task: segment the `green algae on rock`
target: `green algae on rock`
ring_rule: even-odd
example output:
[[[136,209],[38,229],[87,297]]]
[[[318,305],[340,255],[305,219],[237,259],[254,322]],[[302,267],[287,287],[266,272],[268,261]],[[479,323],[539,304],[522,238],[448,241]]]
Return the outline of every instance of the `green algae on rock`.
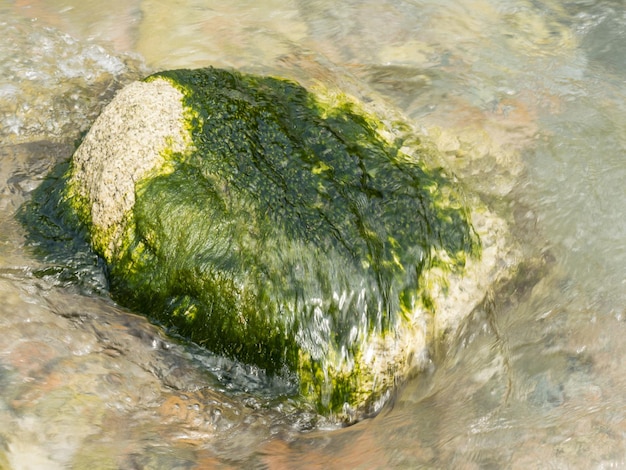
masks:
[[[437,335],[480,302],[496,272],[502,245],[496,240],[506,229],[477,199],[467,198],[443,170],[432,165],[432,147],[406,144],[354,98],[329,90],[309,91],[290,81],[209,68],[160,72],[123,89],[100,116],[75,153],[65,174],[56,181],[60,210],[86,232],[92,247],[105,261],[112,295],[116,300],[210,350],[274,373],[297,378],[301,395],[320,411],[349,421],[359,413],[377,409],[395,383],[415,367],[423,366],[422,355]]]

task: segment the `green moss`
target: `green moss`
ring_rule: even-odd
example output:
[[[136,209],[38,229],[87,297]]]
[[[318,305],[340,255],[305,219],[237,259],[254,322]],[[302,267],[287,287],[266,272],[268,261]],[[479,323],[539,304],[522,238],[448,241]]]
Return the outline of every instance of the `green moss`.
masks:
[[[408,156],[399,150],[408,142],[387,140],[383,124],[345,95],[328,93],[316,96],[293,82],[209,68],[158,73],[146,80],[165,79],[182,91],[188,128],[195,150],[182,154],[166,150],[168,172],[160,169],[136,184],[136,203],[128,217],[122,247],[107,258],[111,292],[119,302],[148,315],[176,332],[216,352],[261,367],[271,373],[292,372],[300,378],[301,392],[324,412],[340,412],[345,404],[357,408],[381,393],[394,379],[376,376],[362,367],[362,357],[371,339],[395,331],[399,323],[409,320],[415,308],[431,309],[432,302],[420,284],[421,274],[435,264],[451,271],[462,270],[467,256],[477,256],[481,246],[472,228],[461,195],[441,169],[428,169],[420,159],[420,148],[413,146],[417,154]],[[79,225],[89,224],[84,202],[74,197],[70,186],[61,198],[78,214]],[[107,234],[92,230],[93,247],[102,255],[107,245]]]
[[[88,248],[88,227],[69,203],[66,197],[66,184],[69,173],[69,162],[64,162],[56,167],[33,193],[33,197],[20,207],[16,217],[27,230],[26,234],[28,244],[36,255],[45,261],[41,267],[35,270],[33,274],[38,277],[53,279],[57,284],[76,286],[81,290],[91,293],[104,291],[105,287],[102,274],[103,265],[96,254]]]
[[[112,265],[110,275],[112,292],[125,304],[140,311],[151,312],[154,318],[171,327],[178,333],[214,351],[275,372],[287,364],[294,370],[295,362],[292,356],[295,346],[294,340],[286,335],[284,325],[278,321],[278,314],[259,278],[263,275],[254,268],[256,255],[244,241],[247,229],[246,219],[238,218],[227,207],[221,196],[194,168],[182,164],[174,174],[145,180],[137,189],[137,201],[134,208],[134,238]]]

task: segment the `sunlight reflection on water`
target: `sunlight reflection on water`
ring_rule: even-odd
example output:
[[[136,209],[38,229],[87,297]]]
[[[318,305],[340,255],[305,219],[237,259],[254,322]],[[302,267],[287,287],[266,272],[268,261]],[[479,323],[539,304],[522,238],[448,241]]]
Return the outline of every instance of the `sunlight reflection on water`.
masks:
[[[0,26],[12,40],[0,44],[0,121],[2,128],[0,171],[0,283],[3,336],[0,341],[0,468],[60,468],[70,464],[83,469],[97,461],[102,468],[202,468],[218,465],[327,468],[504,467],[599,468],[624,465],[625,443],[623,337],[626,326],[626,212],[626,110],[625,53],[626,9],[620,1],[545,2],[472,0],[449,2],[350,1],[232,2],[189,0],[173,7],[154,1],[105,3],[62,0],[47,2],[0,2]],[[196,364],[208,361],[161,337],[156,328],[110,304],[50,286],[32,275],[39,266],[23,248],[23,235],[13,216],[19,205],[55,162],[69,156],[73,143],[120,86],[152,69],[209,64],[287,75],[302,80],[352,80],[366,84],[425,128],[445,151],[457,174],[480,192],[496,209],[510,213],[526,254],[544,260],[539,276],[501,289],[493,301],[479,309],[443,351],[434,351],[432,368],[402,386],[391,404],[376,417],[342,430],[296,431],[311,428],[314,417],[297,415],[288,402],[267,410],[252,396],[225,393],[218,381],[211,392],[194,386],[213,379]]]

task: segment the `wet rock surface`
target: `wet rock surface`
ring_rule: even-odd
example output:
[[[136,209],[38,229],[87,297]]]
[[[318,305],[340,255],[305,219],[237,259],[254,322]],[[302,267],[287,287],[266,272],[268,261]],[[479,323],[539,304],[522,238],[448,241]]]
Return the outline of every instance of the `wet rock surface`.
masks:
[[[519,256],[505,221],[489,210],[479,198],[462,191],[440,165],[442,161],[436,145],[411,134],[412,127],[396,113],[379,119],[344,91],[319,87],[310,91],[291,81],[210,68],[161,72],[123,88],[95,122],[65,170],[41,186],[25,210],[25,224],[44,249],[47,241],[72,236],[73,231],[86,231],[90,245],[104,260],[112,294],[117,300],[208,349],[291,380],[294,373],[300,395],[323,413],[348,422],[378,411],[395,384],[425,365],[429,352],[446,335],[450,335],[500,278],[511,277]],[[35,226],[38,220],[62,229],[49,234]]]
[[[0,306],[3,330],[20,345],[0,341],[0,468],[103,468],[333,468],[448,467],[471,468],[618,468],[624,465],[624,333],[623,165],[624,117],[623,5],[620,1],[586,2],[486,0],[395,2],[301,2],[272,17],[260,8],[250,15],[250,2],[180,2],[181,14],[166,14],[150,1],[142,2],[147,23],[142,26],[138,3],[126,2],[119,7],[85,0],[78,2],[5,2],[0,5],[0,28],[10,40],[0,44],[0,124]],[[43,280],[33,274],[42,267],[24,247],[24,235],[13,213],[55,162],[71,156],[74,141],[101,111],[104,102],[89,93],[111,78],[98,64],[102,53],[67,61],[104,37],[124,48],[133,47],[139,35],[151,67],[202,66],[210,63],[332,83],[366,83],[428,130],[442,128],[440,143],[456,173],[478,185],[494,207],[511,210],[527,257],[550,254],[558,272],[513,288],[493,306],[491,317],[478,311],[448,348],[446,357],[401,389],[389,407],[375,418],[336,432],[284,403],[275,405],[279,418],[254,401],[216,387],[194,388],[189,366],[237,377],[238,369],[209,358],[165,360],[168,349],[156,354],[136,333],[151,326],[141,317],[109,316],[124,309],[72,291],[50,271]],[[203,401],[224,400],[227,419],[252,415],[254,434],[245,434],[246,425],[220,426],[229,432],[212,434],[216,421],[212,405],[203,409]],[[104,336],[117,338],[113,349],[100,345],[96,328],[78,320],[81,311],[99,314],[110,323]],[[93,13],[104,9],[115,29],[104,29]],[[480,149],[481,161],[471,165],[463,156]],[[131,412],[114,396],[118,393],[139,407]],[[86,354],[67,344],[67,337],[85,345]],[[92,82],[85,64],[105,78]],[[113,408],[97,398],[100,391],[120,408]],[[131,359],[136,356],[153,365],[143,368]],[[126,375],[116,370],[115,362],[132,370]],[[57,288],[55,309],[46,301]],[[68,43],[60,29],[77,36]],[[150,56],[151,43],[164,46]],[[70,69],[56,70],[57,58]],[[64,415],[53,412],[62,403]],[[304,434],[293,429],[318,429]],[[71,322],[63,312],[75,312]],[[244,383],[259,384],[250,377]]]

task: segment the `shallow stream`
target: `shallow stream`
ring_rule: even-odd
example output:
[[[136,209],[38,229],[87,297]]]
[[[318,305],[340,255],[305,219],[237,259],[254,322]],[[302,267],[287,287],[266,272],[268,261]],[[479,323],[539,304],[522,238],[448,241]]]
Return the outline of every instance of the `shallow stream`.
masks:
[[[626,465],[626,203],[626,7],[621,0],[350,0],[230,1],[82,0],[0,1],[0,260],[0,469],[396,468],[619,468]],[[276,389],[290,384],[270,383],[260,373],[165,337],[158,327],[110,302],[97,258],[87,270],[47,266],[25,242],[25,232],[15,218],[19,207],[55,164],[70,157],[75,144],[120,86],[158,70],[211,65],[284,76],[309,84],[319,81],[358,91],[404,113],[445,151],[450,166],[469,189],[477,192],[511,223],[529,272],[498,288],[446,344],[433,352],[430,368],[403,384],[379,415],[343,429],[276,396]]]

